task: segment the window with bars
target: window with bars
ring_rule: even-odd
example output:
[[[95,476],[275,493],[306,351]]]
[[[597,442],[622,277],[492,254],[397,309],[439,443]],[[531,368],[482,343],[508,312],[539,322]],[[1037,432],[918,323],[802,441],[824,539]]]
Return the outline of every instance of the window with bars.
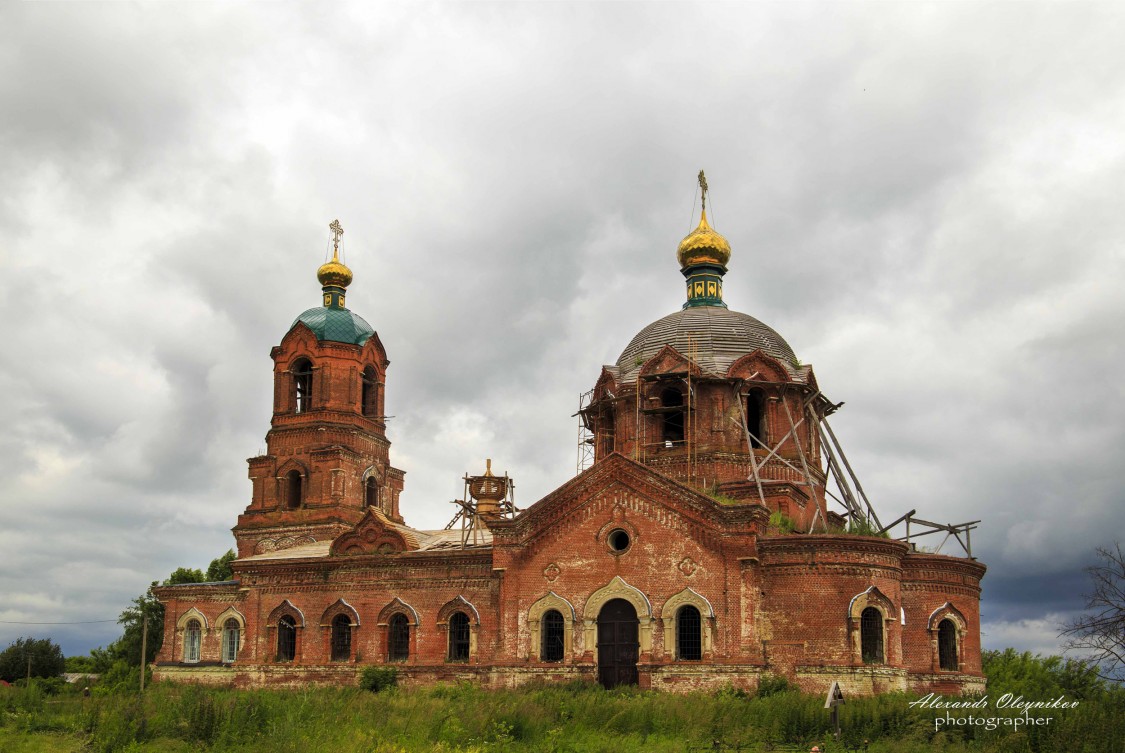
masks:
[[[289,662],[294,661],[296,652],[296,624],[294,619],[287,615],[280,618],[277,627],[277,660],[283,662]]]
[[[558,610],[549,610],[543,615],[541,623],[541,660],[545,662],[560,662],[564,659],[565,636],[564,618]]]
[[[198,662],[200,659],[201,637],[201,624],[197,619],[192,619],[187,622],[185,632],[184,639],[183,660],[186,662]]]
[[[470,626],[468,617],[462,612],[455,612],[450,618],[448,623],[449,633],[449,649],[448,656],[450,661],[468,661],[470,653]]]
[[[702,633],[701,616],[699,610],[695,606],[687,605],[679,609],[676,616],[677,628],[677,656],[679,660],[697,661],[702,659]]]
[[[410,625],[406,615],[399,613],[391,617],[388,628],[388,661],[405,661],[409,658],[410,648]]]
[[[939,623],[938,630],[939,665],[941,670],[954,671],[958,669],[957,646],[957,636],[956,627],[950,619],[944,619]]]
[[[883,622],[882,613],[874,607],[866,607],[861,614],[861,646],[863,663],[884,663]]]
[[[331,661],[346,661],[351,658],[352,626],[348,615],[340,614],[333,618],[331,625]]]
[[[300,359],[291,366],[294,388],[293,399],[294,412],[299,413],[307,412],[311,409],[312,393],[312,363],[306,359]]]
[[[223,663],[231,663],[235,661],[238,652],[240,641],[240,625],[238,621],[232,618],[225,621],[223,628],[222,659]]]

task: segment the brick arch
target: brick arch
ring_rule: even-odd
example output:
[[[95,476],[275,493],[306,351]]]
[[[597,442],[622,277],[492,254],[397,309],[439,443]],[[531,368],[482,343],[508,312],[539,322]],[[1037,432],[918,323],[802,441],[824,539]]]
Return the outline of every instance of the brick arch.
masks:
[[[892,601],[876,587],[873,585],[864,591],[854,596],[849,603],[847,618],[858,622],[864,609],[870,606],[876,608],[883,614],[884,620],[892,619],[897,612]]]
[[[379,613],[378,620],[378,625],[388,625],[393,616],[400,613],[406,615],[412,626],[417,627],[420,622],[417,611],[409,604],[405,602],[399,597],[395,597],[392,601],[385,606]]]
[[[193,606],[186,611],[177,619],[176,626],[176,631],[181,631],[185,630],[189,621],[193,619],[200,621],[202,632],[209,631],[209,623],[206,617],[200,610]]]
[[[967,628],[967,621],[963,614],[950,602],[946,601],[943,605],[934,610],[929,617],[927,624],[927,629],[936,632],[940,623],[944,619],[950,619],[956,627],[959,635],[963,635]]]
[[[563,615],[564,639],[564,661],[571,657],[574,637],[574,624],[576,620],[576,613],[572,604],[567,600],[552,590],[529,606],[527,617],[530,641],[528,658],[536,662],[541,655],[542,639],[541,621],[546,612],[554,609]]]
[[[479,627],[480,621],[479,613],[476,607],[461,595],[459,595],[441,607],[437,616],[437,624],[441,627],[446,627],[450,618],[454,612],[461,611],[466,613],[470,620],[470,625],[474,627]]]
[[[596,620],[598,614],[604,605],[613,599],[620,598],[630,602],[636,610],[639,617],[651,619],[653,615],[650,601],[646,595],[638,589],[624,581],[620,576],[615,576],[609,583],[592,593],[587,599],[583,609],[583,617]]]
[[[364,470],[361,476],[361,483],[365,483],[368,478],[373,478],[382,486],[384,482],[384,474],[380,465],[376,464],[372,464]]]
[[[598,615],[605,604],[614,599],[621,598],[632,604],[637,611],[639,622],[639,635],[640,651],[644,653],[651,652],[653,615],[650,601],[644,593],[626,582],[619,576],[615,576],[610,582],[590,595],[583,608],[583,637],[586,650],[596,653]]]
[[[320,623],[320,627],[330,627],[334,618],[342,614],[347,615],[353,626],[358,626],[361,624],[359,614],[357,610],[343,598],[339,598],[325,610],[321,618]]]
[[[695,606],[704,618],[714,618],[715,614],[710,601],[690,587],[684,589],[666,600],[661,610],[661,617],[665,619],[673,617],[680,607],[687,605]]]
[[[569,619],[573,621],[576,617],[576,613],[572,604],[566,599],[553,591],[551,591],[530,605],[528,612],[528,619],[541,620],[546,611],[553,609],[557,610]]]
[[[277,623],[283,616],[288,615],[293,618],[298,628],[303,628],[305,625],[305,618],[303,612],[291,602],[287,599],[272,610],[267,619],[268,626],[276,627]]]
[[[290,458],[277,467],[276,476],[280,478],[286,477],[289,472],[295,470],[299,472],[303,479],[307,479],[310,474],[309,467],[304,463],[294,458]]]
[[[219,629],[223,628],[228,619],[233,619],[238,622],[240,631],[245,631],[246,627],[246,620],[243,614],[233,606],[230,606],[216,617],[215,624]]]

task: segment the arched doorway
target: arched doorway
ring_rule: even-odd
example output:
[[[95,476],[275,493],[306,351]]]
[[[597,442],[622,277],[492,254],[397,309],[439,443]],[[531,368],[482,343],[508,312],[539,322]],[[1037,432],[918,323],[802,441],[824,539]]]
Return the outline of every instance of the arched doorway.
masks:
[[[638,634],[639,622],[636,610],[629,602],[623,599],[613,599],[604,605],[598,616],[597,631],[597,639],[599,674],[599,682],[606,688],[637,684],[637,664],[639,653],[639,645]]]

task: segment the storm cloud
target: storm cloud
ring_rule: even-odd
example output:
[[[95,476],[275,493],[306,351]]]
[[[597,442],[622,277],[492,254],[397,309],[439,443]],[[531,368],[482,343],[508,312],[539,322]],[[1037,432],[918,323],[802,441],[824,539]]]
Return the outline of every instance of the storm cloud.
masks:
[[[23,634],[52,635],[74,654],[115,638],[114,624],[67,627],[10,624],[114,619],[131,598],[180,565],[202,567],[234,544],[229,529],[250,498],[244,459],[262,450],[271,410],[271,350],[300,312],[320,302],[315,273],[328,248],[327,223],[341,219],[346,260],[356,274],[348,305],[373,324],[389,353],[388,408],[393,463],[408,472],[401,510],[413,526],[439,528],[452,516],[463,472],[479,470],[487,456],[516,479],[517,504],[526,507],[574,474],[577,398],[640,328],[683,304],[675,247],[691,228],[696,171],[708,170],[713,224],[734,246],[724,298],[782,333],[831,399],[847,402],[832,423],[884,521],[916,508],[922,518],[953,522],[980,519],[973,552],[990,567],[983,598],[985,646],[1056,650],[1056,623],[1082,607],[1083,564],[1125,530],[1120,464],[1125,451],[1121,342],[1125,176],[1124,11],[1108,4],[330,4],[22,4],[0,8],[0,392],[0,646]]]

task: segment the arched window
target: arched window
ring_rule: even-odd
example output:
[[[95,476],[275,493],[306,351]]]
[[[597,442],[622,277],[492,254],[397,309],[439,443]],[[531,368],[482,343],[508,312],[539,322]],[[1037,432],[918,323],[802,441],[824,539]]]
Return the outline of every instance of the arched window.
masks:
[[[390,618],[388,629],[388,661],[405,661],[409,658],[410,634],[410,625],[407,616],[401,613],[396,613]]]
[[[372,508],[379,508],[379,489],[377,480],[373,476],[369,476],[365,483],[365,507]]]
[[[663,416],[663,423],[662,440],[667,443],[683,442],[685,438],[684,426],[685,427],[683,404],[684,406],[683,394],[677,389],[668,387],[661,394],[661,402],[664,409]]]
[[[679,609],[676,616],[677,624],[677,658],[681,660],[697,661],[702,659],[702,643],[701,616],[699,611],[695,606],[685,605]]]
[[[311,409],[312,389],[312,366],[310,361],[302,358],[295,362],[291,367],[294,388],[293,397],[294,412],[299,413],[306,412]]]
[[[542,633],[541,640],[541,660],[545,662],[561,662],[564,657],[564,649],[565,631],[564,618],[560,612],[552,609],[546,612],[542,617],[541,626]]]
[[[300,472],[296,470],[292,470],[286,474],[286,500],[287,504],[290,509],[295,509],[299,507],[303,500],[302,478]]]
[[[331,660],[336,661],[348,661],[351,657],[352,627],[349,617],[344,614],[339,614],[333,618],[331,625]]]
[[[237,655],[240,643],[240,624],[235,618],[229,618],[223,623],[222,640],[222,661],[225,663],[233,663]]]
[[[468,661],[470,653],[470,625],[468,616],[463,612],[458,611],[451,615],[448,622],[449,636],[449,646],[448,657],[450,661]]]
[[[290,662],[294,661],[296,653],[296,623],[292,616],[286,615],[279,619],[277,627],[277,660],[283,662]]]
[[[883,623],[882,613],[874,607],[866,607],[861,614],[861,641],[862,659],[864,663],[884,664]]]
[[[361,411],[364,416],[372,418],[379,418],[378,401],[378,395],[379,387],[377,374],[372,366],[367,366],[364,370],[361,377],[362,381]]]
[[[201,637],[202,631],[201,624],[197,619],[192,619],[187,622],[184,635],[183,656],[183,662],[198,662],[200,658]]]
[[[746,400],[746,427],[750,437],[751,447],[760,448],[765,446],[765,426],[764,415],[765,401],[763,392],[759,389],[752,389],[748,394]]]
[[[938,639],[939,665],[941,670],[954,671],[958,670],[957,645],[957,634],[956,627],[952,620],[944,619],[938,625]]]

